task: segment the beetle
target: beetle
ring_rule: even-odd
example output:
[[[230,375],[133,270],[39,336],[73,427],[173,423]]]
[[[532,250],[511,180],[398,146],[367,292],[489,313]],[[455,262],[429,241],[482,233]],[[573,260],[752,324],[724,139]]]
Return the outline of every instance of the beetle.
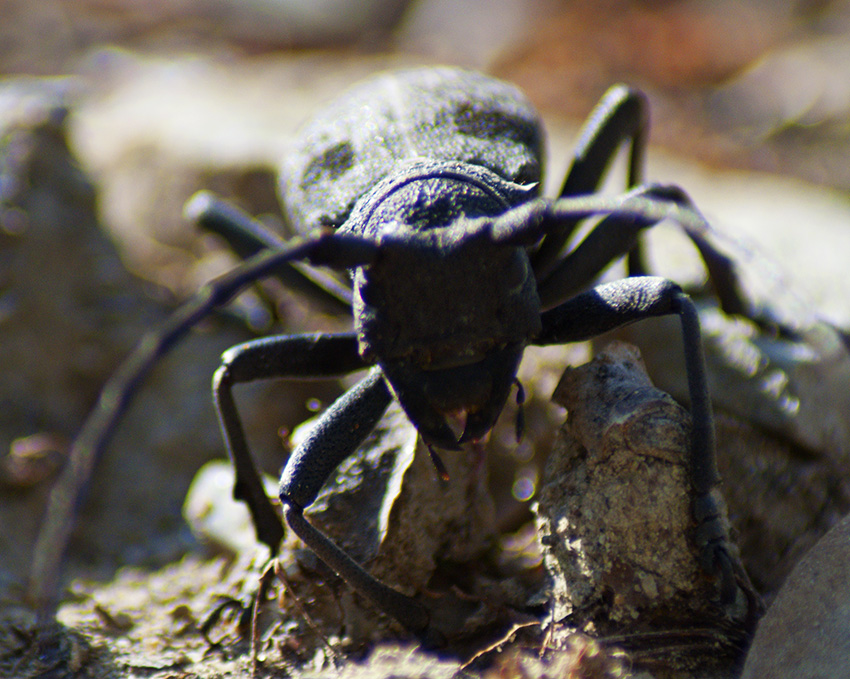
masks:
[[[706,222],[679,187],[642,183],[648,124],[646,97],[634,89],[616,85],[603,97],[582,131],[568,174],[556,199],[542,197],[543,127],[535,110],[518,88],[496,79],[463,69],[430,67],[379,75],[345,94],[306,126],[281,168],[281,195],[291,226],[300,234],[287,241],[208,193],[196,196],[186,208],[204,229],[218,233],[245,262],[205,286],[161,328],[150,333],[111,380],[73,447],[71,467],[90,469],[107,444],[111,431],[144,375],[197,321],[261,278],[275,275],[293,283],[306,276],[329,296],[351,304],[354,330],[344,333],[280,335],[250,341],[226,351],[212,384],[222,432],[236,472],[234,495],[248,504],[259,540],[276,553],[285,531],[264,490],[248,449],[232,390],[234,385],[256,379],[336,376],[365,369],[369,372],[325,411],[307,438],[291,453],[282,473],[279,492],[286,524],[330,567],[352,587],[421,639],[438,639],[423,605],[375,579],[303,517],[334,469],[359,446],[395,398],[440,465],[435,449],[452,450],[488,434],[509,397],[525,347],[582,341],[628,323],[669,313],[680,317],[692,416],[691,465],[697,542],[705,572],[719,577],[724,601],[736,595],[735,569],[712,490],[718,484],[713,421],[697,314],[693,303],[675,282],[644,274],[638,244],[640,232],[669,217],[678,223],[700,251],[723,309],[734,314],[744,310],[732,262],[708,244]],[[31,597],[47,606],[55,588],[57,563],[68,534],[68,510],[82,483],[79,476],[54,495],[36,551]],[[629,148],[627,191],[610,197],[596,193],[608,167],[623,145]],[[623,255],[629,258],[630,277],[591,287],[604,266]],[[351,288],[341,287],[303,263],[350,272]],[[576,248],[567,248],[579,225],[590,218],[599,218]],[[464,422],[458,436],[448,421],[457,416]]]

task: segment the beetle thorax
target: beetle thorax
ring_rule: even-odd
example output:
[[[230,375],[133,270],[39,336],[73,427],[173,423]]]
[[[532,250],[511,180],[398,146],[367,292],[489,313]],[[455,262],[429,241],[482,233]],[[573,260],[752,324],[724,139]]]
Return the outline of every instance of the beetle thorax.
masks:
[[[481,219],[502,214],[528,192],[479,168],[457,168],[455,164],[441,164],[437,171],[409,172],[373,192],[353,214],[353,223],[346,226],[388,244],[377,261],[355,273],[355,315],[362,353],[378,361],[407,360],[425,369],[438,369],[473,362],[506,345],[524,345],[539,331],[540,311],[535,282],[525,248],[495,244],[476,233],[474,227]]]
[[[479,359],[494,349],[509,344],[525,344],[539,329],[539,303],[526,254],[521,248],[465,247],[461,244],[446,252],[446,244],[441,244],[432,250],[424,248],[416,253],[394,253],[355,275],[355,311],[362,352],[379,360],[409,360],[424,368],[450,367]]]

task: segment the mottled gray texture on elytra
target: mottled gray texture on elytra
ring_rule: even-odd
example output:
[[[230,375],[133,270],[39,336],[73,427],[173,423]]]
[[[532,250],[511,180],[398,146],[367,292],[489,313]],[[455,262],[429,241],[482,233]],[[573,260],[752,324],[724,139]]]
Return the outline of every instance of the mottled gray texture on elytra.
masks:
[[[387,74],[356,87],[312,119],[283,160],[280,171],[282,199],[292,226],[300,232],[322,225],[339,226],[346,220],[356,201],[400,164],[414,159],[453,160],[486,167],[503,178],[523,185],[540,182],[543,162],[543,133],[538,115],[521,91],[513,86],[476,73],[453,68],[425,68]]]

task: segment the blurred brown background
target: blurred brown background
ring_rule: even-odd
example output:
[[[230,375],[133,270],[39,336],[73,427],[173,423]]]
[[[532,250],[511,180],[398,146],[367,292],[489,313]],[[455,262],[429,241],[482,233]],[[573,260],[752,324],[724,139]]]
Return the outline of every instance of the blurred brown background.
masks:
[[[4,0],[0,5],[0,72],[7,74],[61,75],[82,73],[95,86],[98,52],[120,48],[136,56],[195,55],[205,60],[249,63],[262,70],[264,63],[318,49],[345,52],[350,60],[367,54],[393,53],[429,61],[444,61],[493,71],[518,82],[545,111],[581,118],[609,84],[624,80],[646,89],[653,98],[655,117],[654,141],[711,162],[786,173],[840,188],[850,187],[850,171],[846,162],[848,117],[850,110],[850,3],[845,1],[621,0],[496,0],[492,2],[424,0],[303,1],[293,0],[187,0],[138,3],[125,0],[40,1]]]
[[[693,0],[639,2],[626,0],[497,0],[493,1],[309,0],[188,0],[139,3],[123,0],[40,1],[4,0],[0,3],[0,74],[73,77],[62,85],[73,94],[72,144],[85,169],[104,182],[104,215],[109,227],[131,240],[138,259],[145,255],[132,221],[143,222],[145,205],[161,204],[163,196],[144,191],[139,176],[126,185],[111,177],[117,163],[147,165],[166,165],[177,156],[213,170],[249,163],[272,169],[297,125],[344,86],[375,70],[400,64],[449,63],[482,69],[518,83],[541,109],[551,129],[551,182],[557,182],[567,163],[574,130],[608,86],[621,80],[644,89],[652,100],[652,138],[657,157],[687,159],[688,169],[650,162],[650,178],[684,184],[710,216],[766,244],[768,253],[804,279],[803,290],[816,296],[830,319],[848,326],[850,315],[833,296],[846,297],[848,286],[819,271],[823,242],[842,255],[850,254],[850,237],[844,227],[850,176],[850,2]],[[715,171],[745,170],[780,174],[839,191],[807,193],[808,184],[764,183],[765,176],[710,175]],[[173,187],[173,204],[180,204],[187,191]],[[159,231],[179,234],[179,227],[165,223]],[[172,288],[189,289],[170,279]]]

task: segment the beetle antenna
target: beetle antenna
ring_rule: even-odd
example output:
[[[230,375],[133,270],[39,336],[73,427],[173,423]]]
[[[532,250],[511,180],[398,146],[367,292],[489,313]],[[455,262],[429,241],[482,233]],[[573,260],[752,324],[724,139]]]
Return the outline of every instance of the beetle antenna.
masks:
[[[450,480],[450,476],[443,462],[431,444],[426,443],[431,460],[435,467],[438,474],[442,481],[447,482]]]
[[[279,270],[282,265],[295,260],[311,260],[317,263],[349,268],[370,261],[379,247],[367,238],[353,235],[342,238],[328,231],[319,231],[289,241],[275,250],[264,250],[207,284],[168,318],[159,329],[150,330],[104,386],[97,403],[85,422],[72,447],[68,461],[51,491],[43,522],[33,552],[33,564],[30,571],[27,597],[37,611],[40,619],[54,619],[58,606],[62,561],[73,528],[75,512],[94,467],[104,453],[121,416],[125,413],[138,388],[157,363],[201,320],[233,298],[252,283]],[[187,212],[195,216],[207,208],[211,199],[207,194],[198,194],[187,206]]]
[[[523,405],[525,403],[526,397],[525,391],[519,379],[515,378],[514,383],[517,387],[516,403],[518,407],[515,425],[515,432],[517,443],[518,443],[522,440],[525,430],[525,417]]]

